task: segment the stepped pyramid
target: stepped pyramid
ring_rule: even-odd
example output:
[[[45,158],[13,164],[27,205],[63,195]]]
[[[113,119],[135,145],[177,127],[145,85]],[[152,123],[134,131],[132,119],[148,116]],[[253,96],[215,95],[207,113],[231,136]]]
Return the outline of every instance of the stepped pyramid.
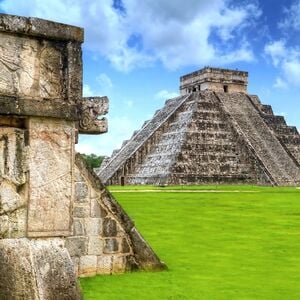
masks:
[[[300,136],[296,128],[287,125],[283,117],[274,115],[271,106],[262,104],[258,97],[247,94],[248,72],[207,67],[201,70],[180,77],[180,88],[181,96],[166,101],[165,106],[156,112],[151,120],[145,122],[141,129],[135,132],[130,140],[124,142],[120,150],[115,150],[111,158],[106,160],[98,171],[98,175],[105,184],[152,184],[156,185],[177,184],[222,183],[239,183],[287,186],[300,185]]]

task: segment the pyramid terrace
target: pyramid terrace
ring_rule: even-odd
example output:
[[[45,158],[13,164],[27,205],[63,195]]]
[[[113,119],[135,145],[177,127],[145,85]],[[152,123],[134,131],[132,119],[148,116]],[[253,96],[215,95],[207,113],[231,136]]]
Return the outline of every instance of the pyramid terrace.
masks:
[[[97,174],[105,184],[152,184],[157,185],[180,184],[223,183],[293,186],[300,184],[300,136],[296,127],[287,125],[284,117],[274,115],[271,106],[262,104],[258,96],[247,94],[248,72],[207,67],[180,78],[180,96],[166,101],[164,107],[156,112],[151,120],[145,121],[141,129],[135,131],[130,139],[125,141],[120,149],[114,151],[111,157],[104,162]]]

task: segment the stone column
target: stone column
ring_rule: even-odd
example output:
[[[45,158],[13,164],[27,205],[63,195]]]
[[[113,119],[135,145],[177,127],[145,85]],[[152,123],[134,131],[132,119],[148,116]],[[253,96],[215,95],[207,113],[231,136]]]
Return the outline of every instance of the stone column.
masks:
[[[77,285],[74,269],[69,253],[65,247],[65,237],[71,236],[72,212],[74,199],[74,146],[78,132],[95,134],[105,132],[107,127],[105,119],[98,120],[96,116],[107,111],[107,97],[82,99],[82,77],[81,44],[83,40],[83,29],[38,19],[13,16],[0,14],[0,267],[0,299],[80,299],[81,295]]]

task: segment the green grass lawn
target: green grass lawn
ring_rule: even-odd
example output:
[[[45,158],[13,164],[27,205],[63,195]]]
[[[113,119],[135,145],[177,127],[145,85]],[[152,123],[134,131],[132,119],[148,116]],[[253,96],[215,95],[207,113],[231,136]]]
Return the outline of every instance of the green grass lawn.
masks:
[[[268,188],[248,186],[218,186],[218,193],[200,191],[217,188],[216,186],[166,187],[163,192],[120,192],[120,187],[110,187],[112,191],[117,191],[114,195],[135,222],[140,231],[159,256],[169,267],[169,271],[153,273],[140,272],[122,275],[102,276],[81,279],[80,282],[86,299],[211,299],[300,299],[300,190],[293,188]],[[198,190],[200,192],[182,193],[170,192],[175,189]],[[133,190],[133,187],[124,187],[128,190]],[[142,187],[149,191],[150,187]],[[238,190],[242,193],[234,192]]]

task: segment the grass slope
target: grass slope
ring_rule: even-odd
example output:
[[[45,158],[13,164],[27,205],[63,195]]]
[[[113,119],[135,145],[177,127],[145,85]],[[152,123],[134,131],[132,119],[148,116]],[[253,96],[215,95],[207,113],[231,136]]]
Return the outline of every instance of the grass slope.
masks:
[[[115,196],[135,222],[140,231],[163,261],[168,265],[169,271],[157,273],[135,273],[112,276],[99,276],[80,280],[86,299],[222,299],[300,299],[300,191],[293,188],[264,188],[233,186],[224,186],[219,189],[228,191],[216,193],[175,193],[166,191],[162,193],[148,192],[115,193]],[[233,190],[243,190],[243,193],[229,193]]]

